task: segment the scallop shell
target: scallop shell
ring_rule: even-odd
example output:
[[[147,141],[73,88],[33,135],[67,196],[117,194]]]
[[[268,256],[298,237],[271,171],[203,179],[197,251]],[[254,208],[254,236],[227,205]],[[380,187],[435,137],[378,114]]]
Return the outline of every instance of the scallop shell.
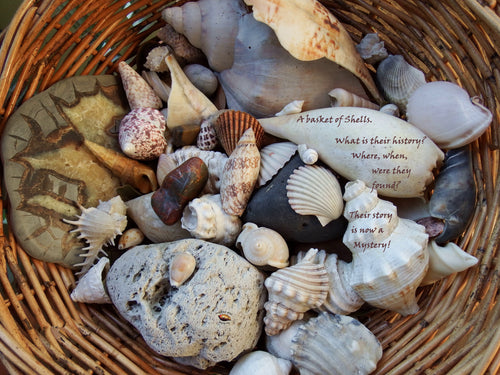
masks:
[[[390,55],[380,63],[377,69],[376,77],[383,94],[388,101],[397,105],[402,112],[406,111],[408,100],[412,93],[418,88],[426,83],[425,75],[422,71],[407,63],[402,55]]]
[[[256,224],[247,222],[243,226],[241,232],[236,240],[236,247],[241,249],[246,259],[251,263],[257,266],[270,266],[278,268],[283,268],[288,266],[289,251],[287,243],[279,233],[271,229],[263,227],[258,227]]]
[[[305,101],[303,100],[294,100],[283,107],[283,109],[275,114],[275,116],[279,116],[291,114],[300,113],[302,110]]]
[[[254,133],[252,128],[248,128],[243,134],[224,167],[220,190],[222,205],[225,212],[229,214],[238,216],[242,215],[255,186],[259,175],[260,165],[260,154],[255,141]]]
[[[278,143],[273,143],[264,147],[260,150],[261,160],[261,166],[257,186],[262,186],[268,181],[290,160],[297,150],[297,145],[292,142],[276,142]]]
[[[264,131],[256,118],[247,113],[240,111],[228,110],[222,112],[213,123],[214,128],[218,139],[228,156],[232,153],[244,132],[249,128],[253,129],[257,147],[261,149],[264,135]]]
[[[101,304],[112,303],[104,284],[105,276],[109,268],[110,260],[106,257],[101,257],[98,262],[89,269],[79,280],[74,290],[72,291],[70,296],[73,301],[85,303],[97,303]]]
[[[485,107],[476,101],[472,100],[464,89],[454,83],[442,81],[437,81],[424,84],[410,96],[407,110],[408,122],[417,127],[433,140],[439,147],[448,149],[461,147],[479,138],[489,126],[492,120],[492,113]]]
[[[231,247],[235,242],[238,235],[240,234],[242,226],[241,219],[235,215],[228,215],[222,208],[222,204],[220,194],[206,194],[190,201],[184,210],[181,220],[181,227],[189,231],[191,235],[197,238]]]
[[[230,371],[229,375],[252,375],[256,374],[279,375],[287,375],[291,372],[292,363],[284,359],[278,358],[267,352],[259,350],[245,354],[238,359]]]
[[[286,186],[288,201],[293,210],[300,215],[315,215],[323,227],[331,221],[339,218],[342,214],[344,207],[341,188],[337,179],[331,171],[321,166],[313,165],[306,165],[298,168],[290,175]]]
[[[301,159],[305,164],[310,165],[314,164],[318,161],[319,157],[317,151],[311,148],[308,148],[306,144],[299,144],[297,148]]]
[[[118,71],[120,75],[130,108],[132,109],[143,108],[153,108],[157,109],[162,107],[163,105],[162,101],[144,79],[130,66],[126,62],[122,61],[118,64]]]
[[[138,228],[130,228],[125,231],[121,236],[118,242],[118,250],[125,250],[141,244],[144,241],[145,237],[144,233]]]
[[[169,281],[171,285],[178,288],[181,285],[192,275],[195,269],[196,265],[196,260],[194,256],[187,252],[183,252],[185,253],[180,253],[174,256],[171,262],[169,270]]]
[[[371,102],[368,100],[346,90],[341,88],[335,88],[328,93],[331,99],[331,107],[360,107],[373,109],[377,110],[379,109],[379,105]]]
[[[371,64],[375,64],[384,59],[389,55],[384,45],[384,42],[380,40],[378,34],[374,33],[367,33],[362,39],[358,45],[356,45],[356,48],[361,57],[366,63]]]
[[[375,370],[378,362],[382,356],[382,346],[373,333],[356,319],[348,316],[334,315],[325,312],[320,314],[315,318],[311,318],[308,322],[301,326],[292,341],[292,362],[299,370],[301,375],[342,375],[349,374],[366,375]]]
[[[287,328],[293,321],[301,319],[306,311],[317,308],[323,304],[326,298],[328,291],[328,278],[326,270],[323,264],[314,262],[318,249],[310,249],[301,261],[293,266],[280,269],[272,273],[265,281],[265,285],[268,291],[268,300],[264,306],[266,310],[266,316],[264,317],[265,329],[267,335],[274,335]]]

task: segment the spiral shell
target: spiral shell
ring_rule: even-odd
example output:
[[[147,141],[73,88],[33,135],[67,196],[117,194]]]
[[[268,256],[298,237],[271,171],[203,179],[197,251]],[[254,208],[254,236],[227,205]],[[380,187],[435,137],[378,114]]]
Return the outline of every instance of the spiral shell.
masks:
[[[318,161],[319,157],[318,152],[312,148],[308,148],[306,144],[299,144],[297,147],[299,154],[299,155],[301,159],[305,164],[310,165],[314,164]]]
[[[200,126],[200,130],[197,137],[197,146],[200,150],[209,151],[214,149],[219,143],[214,127],[210,118],[203,120]]]
[[[331,221],[336,219],[342,215],[344,205],[343,204],[342,191],[337,179],[330,170],[320,166],[311,165],[308,165],[297,168],[288,179],[286,187],[288,200],[290,205],[295,212],[301,215],[315,215],[323,226],[327,225]]]
[[[326,270],[323,264],[314,262],[318,249],[310,249],[301,261],[293,266],[280,269],[272,273],[265,281],[265,285],[268,291],[269,296],[267,301],[264,306],[266,310],[266,315],[264,319],[266,335],[274,335],[287,328],[293,321],[301,319],[306,311],[319,307],[324,303],[328,292],[328,278]]]
[[[379,109],[379,105],[371,102],[368,100],[346,90],[341,88],[337,88],[332,90],[327,94],[331,97],[331,107],[362,107],[377,110]]]
[[[131,109],[144,108],[153,108],[157,109],[161,108],[163,104],[161,100],[154,91],[142,77],[131,67],[126,62],[122,61],[118,65],[118,71],[120,75],[129,105]]]
[[[273,143],[264,147],[260,150],[261,160],[261,166],[257,186],[262,186],[268,181],[290,160],[297,150],[297,145],[292,142],[276,142],[278,143]]]
[[[271,229],[263,227],[258,227],[256,224],[247,222],[243,226],[241,232],[236,240],[236,246],[242,250],[245,257],[249,262],[257,266],[265,266],[267,265],[278,268],[283,268],[288,266],[289,251],[287,243],[279,233]]]
[[[169,270],[169,280],[171,285],[178,288],[181,285],[192,275],[195,269],[196,265],[196,260],[194,256],[188,252],[180,253],[175,255],[171,262]]]
[[[184,67],[183,70],[188,79],[192,82],[194,86],[202,92],[205,96],[210,96],[215,93],[218,86],[218,80],[215,74],[208,68],[200,64],[189,64]]]

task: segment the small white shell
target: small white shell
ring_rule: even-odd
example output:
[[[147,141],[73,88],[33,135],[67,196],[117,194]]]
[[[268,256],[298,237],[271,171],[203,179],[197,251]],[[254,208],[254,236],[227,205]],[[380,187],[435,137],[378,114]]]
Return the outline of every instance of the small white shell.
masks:
[[[257,374],[266,375],[287,375],[291,372],[292,364],[290,361],[276,357],[269,353],[264,351],[254,351],[244,355],[235,363],[230,372],[229,375],[253,375]]]
[[[243,226],[241,232],[236,240],[236,246],[242,250],[245,257],[249,262],[257,266],[265,266],[267,265],[278,268],[283,268],[288,266],[289,251],[287,243],[279,233],[271,229],[263,227],[258,227],[256,224],[247,222]]]
[[[378,34],[374,33],[367,33],[363,38],[357,46],[356,44],[356,48],[360,55],[362,59],[366,62],[370,64],[374,64],[384,59],[389,55],[384,45],[384,42],[380,40]]]
[[[306,164],[310,165],[315,164],[318,160],[319,156],[316,150],[309,148],[308,148],[306,144],[299,144],[297,148],[298,148],[299,155],[302,161]]]
[[[180,253],[174,256],[170,265],[169,272],[169,279],[171,286],[178,287],[184,283],[193,273],[195,269],[196,265],[196,260],[193,255],[187,252],[183,252],[185,253]]]
[[[393,116],[398,117],[400,116],[400,112],[398,107],[396,104],[390,103],[383,106],[379,109],[379,111],[387,114]]]
[[[302,110],[303,105],[305,101],[303,100],[294,100],[283,107],[283,109],[275,114],[275,116],[280,116],[284,115],[300,113]]]
[[[87,273],[81,277],[70,296],[73,301],[85,303],[98,303],[103,304],[112,302],[104,286],[105,274],[109,269],[110,260],[106,257],[101,257],[97,263],[89,269]]]
[[[368,100],[346,90],[342,88],[336,88],[327,93],[331,98],[331,107],[360,107],[373,109],[378,111],[379,105],[371,102]]]
[[[142,231],[138,228],[130,228],[123,233],[120,237],[118,244],[118,250],[125,250],[138,245],[144,241],[145,237]]]
[[[331,171],[321,166],[311,165],[306,165],[296,169],[289,178],[286,186],[288,201],[293,210],[300,215],[315,215],[323,227],[331,221],[340,217],[344,207],[341,188],[337,179]]]
[[[278,142],[265,146],[260,150],[261,160],[261,167],[259,173],[259,178],[256,186],[262,186],[272,178],[291,158],[297,152],[297,145],[292,142]]]

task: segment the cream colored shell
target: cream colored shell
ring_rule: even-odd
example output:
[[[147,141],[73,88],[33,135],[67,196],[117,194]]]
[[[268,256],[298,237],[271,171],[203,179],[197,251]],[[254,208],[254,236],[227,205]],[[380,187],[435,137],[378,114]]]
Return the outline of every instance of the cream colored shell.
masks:
[[[101,257],[98,262],[89,269],[79,280],[75,288],[70,295],[71,299],[76,302],[105,304],[106,303],[112,303],[104,284],[105,276],[109,268],[110,260],[106,257]]]
[[[276,357],[265,351],[257,350],[246,354],[239,358],[233,366],[229,374],[230,375],[254,375],[258,374],[277,375],[287,375],[291,372],[292,364],[290,361]]]
[[[331,107],[362,107],[377,110],[379,109],[379,105],[371,102],[368,100],[346,90],[342,88],[336,88],[327,93],[331,98]]]
[[[172,260],[169,269],[169,279],[170,285],[177,288],[185,282],[193,273],[195,269],[196,265],[196,261],[195,257],[191,254],[187,252],[183,252],[175,255]]]
[[[275,114],[275,116],[278,116],[292,114],[300,113],[304,104],[305,100],[294,100],[283,107],[283,109]]]
[[[297,145],[292,142],[276,142],[278,143],[273,143],[264,147],[260,150],[261,160],[261,164],[257,186],[261,186],[268,182],[292,157],[297,151]]]
[[[299,144],[297,147],[298,152],[301,159],[305,164],[310,165],[314,164],[318,161],[319,157],[317,151],[311,148],[308,148],[306,144]]]

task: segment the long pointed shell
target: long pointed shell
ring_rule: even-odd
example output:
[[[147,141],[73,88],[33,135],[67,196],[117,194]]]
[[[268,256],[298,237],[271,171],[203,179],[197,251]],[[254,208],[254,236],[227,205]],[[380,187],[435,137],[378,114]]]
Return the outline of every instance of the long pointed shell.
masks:
[[[323,226],[327,225],[331,221],[336,219],[341,216],[344,208],[341,187],[333,173],[324,167],[312,165],[308,165],[297,168],[289,177],[286,187],[288,200],[290,205],[294,211],[301,215],[315,215]]]
[[[171,286],[178,287],[184,283],[193,273],[195,269],[196,265],[196,260],[194,256],[188,252],[180,253],[175,255],[171,262],[169,270],[169,279]]]
[[[157,109],[162,107],[162,101],[144,79],[131,67],[126,62],[122,61],[118,65],[118,70],[120,75],[130,108],[132,109],[141,108],[153,108]]]
[[[112,303],[104,284],[105,275],[109,269],[110,262],[108,257],[101,257],[97,263],[89,269],[89,271],[80,278],[75,288],[70,295],[71,299],[76,302],[105,304],[106,303]]]
[[[341,88],[336,88],[327,93],[331,98],[331,107],[360,107],[373,109],[377,110],[379,109],[379,105],[371,102],[368,100],[346,90]]]
[[[336,63],[350,71],[362,81],[376,100],[380,101],[381,97],[371,76],[349,35],[342,25],[320,2],[313,0],[244,0],[247,4],[252,6],[254,18],[270,26],[275,32],[281,44],[291,55],[300,60],[305,61],[317,60],[324,57]],[[294,29],[301,32],[289,32]]]
[[[292,142],[279,142],[277,143],[273,143],[264,147],[260,150],[261,160],[261,167],[259,173],[259,177],[257,186],[262,186],[268,181],[290,160],[297,150],[297,145]]]

